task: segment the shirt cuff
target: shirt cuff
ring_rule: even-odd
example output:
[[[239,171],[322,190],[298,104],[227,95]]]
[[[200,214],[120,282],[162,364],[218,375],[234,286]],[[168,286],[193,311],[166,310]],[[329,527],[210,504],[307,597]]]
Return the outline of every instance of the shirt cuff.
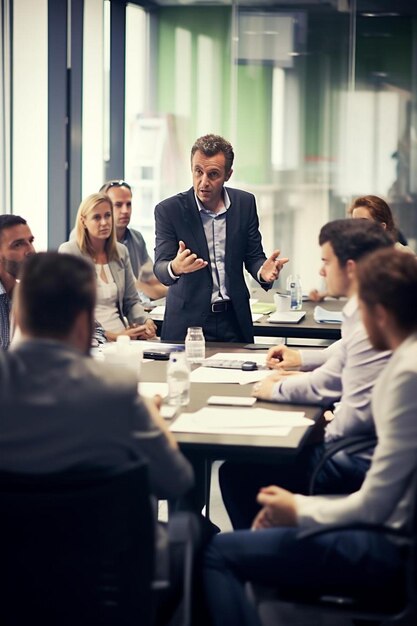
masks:
[[[283,381],[278,381],[273,387],[271,396],[271,400],[278,402],[280,402],[284,401],[284,398],[282,397],[281,390],[282,385]]]
[[[303,371],[308,371],[315,368],[316,366],[316,361],[314,353],[313,355],[313,350],[310,351],[306,350],[299,350],[300,360],[301,361],[300,366],[300,370]]]
[[[259,283],[267,285],[271,285],[276,281],[271,281],[271,282],[263,280],[261,277],[261,272],[263,268],[263,263],[257,273],[257,279]]]
[[[168,271],[168,272],[170,276],[173,280],[178,280],[179,278],[179,276],[175,275],[172,270],[171,266],[171,262],[169,262],[167,267]]]

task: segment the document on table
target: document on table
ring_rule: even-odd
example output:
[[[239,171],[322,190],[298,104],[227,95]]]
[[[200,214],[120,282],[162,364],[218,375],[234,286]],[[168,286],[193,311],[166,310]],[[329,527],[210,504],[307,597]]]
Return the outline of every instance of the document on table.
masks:
[[[217,408],[206,407],[194,413],[182,413],[170,427],[171,431],[176,432],[204,433],[258,435],[262,435],[284,437],[288,435],[293,427],[300,426],[311,426],[315,422],[305,417],[305,413],[300,411],[294,412],[279,411],[267,409],[241,408]]]
[[[252,322],[256,322],[260,320],[264,315],[265,314],[259,313],[252,313]]]
[[[233,383],[242,385],[257,382],[270,375],[272,371],[268,369],[260,369],[252,371],[243,371],[238,369],[234,369],[207,367],[200,367],[191,372],[191,382],[206,383]],[[258,367],[264,367],[266,358],[265,354],[241,353],[216,353],[206,360],[239,361],[252,361],[257,363]]]
[[[264,352],[263,354],[250,352],[241,353],[239,352],[233,352],[229,353],[225,352],[217,353],[207,358],[207,360],[238,361],[252,361],[257,363],[258,367],[262,367],[265,366],[266,360],[266,355]],[[272,373],[272,370],[269,370],[269,373]]]
[[[316,306],[314,310],[314,320],[318,323],[342,323],[343,319],[342,312],[332,311],[327,310],[320,306]]]
[[[271,370],[264,370],[244,371],[236,369],[232,369],[209,367],[200,367],[191,372],[190,379],[192,383],[232,383],[244,385],[259,381],[271,374]]]
[[[250,306],[252,314],[259,314],[263,315],[268,314],[274,312],[276,308],[273,302],[255,302],[257,303],[252,303]]]
[[[150,314],[149,314],[151,318],[158,321],[162,321],[164,319],[165,311],[165,305],[161,305],[154,307],[150,312]]]

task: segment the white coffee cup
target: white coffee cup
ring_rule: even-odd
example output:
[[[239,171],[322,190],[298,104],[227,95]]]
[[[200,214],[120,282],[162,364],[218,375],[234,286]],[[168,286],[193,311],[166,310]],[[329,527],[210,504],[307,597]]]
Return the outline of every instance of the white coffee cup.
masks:
[[[276,311],[279,312],[290,311],[290,305],[291,299],[289,295],[281,294],[277,293],[275,294],[274,295],[274,304],[276,308]]]
[[[105,347],[102,352],[104,361],[117,369],[122,368],[131,370],[136,376],[137,380],[139,380],[142,358],[142,350],[138,350],[135,346],[129,343],[119,346],[115,343],[111,343],[105,344]]]

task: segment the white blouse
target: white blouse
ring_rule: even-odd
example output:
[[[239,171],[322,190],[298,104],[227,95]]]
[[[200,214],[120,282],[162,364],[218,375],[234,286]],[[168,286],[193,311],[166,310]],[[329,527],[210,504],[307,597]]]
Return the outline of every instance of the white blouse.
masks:
[[[97,286],[97,299],[95,313],[95,317],[105,330],[117,333],[123,331],[125,327],[120,317],[117,305],[118,299],[117,287],[108,264],[96,264]]]

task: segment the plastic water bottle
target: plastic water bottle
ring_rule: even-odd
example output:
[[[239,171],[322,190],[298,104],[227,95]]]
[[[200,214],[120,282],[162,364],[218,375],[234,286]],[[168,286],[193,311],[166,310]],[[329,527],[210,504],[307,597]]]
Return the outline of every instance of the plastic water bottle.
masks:
[[[302,290],[301,281],[299,275],[294,276],[290,276],[287,283],[290,297],[290,310],[300,310],[302,307]]]
[[[175,351],[170,353],[170,357],[167,369],[168,395],[168,404],[174,406],[183,406],[188,404],[190,399],[190,372],[188,362],[184,351]]]
[[[187,334],[185,340],[185,349],[187,358],[189,363],[202,363],[205,358],[205,340],[203,332],[201,327],[188,327]]]

